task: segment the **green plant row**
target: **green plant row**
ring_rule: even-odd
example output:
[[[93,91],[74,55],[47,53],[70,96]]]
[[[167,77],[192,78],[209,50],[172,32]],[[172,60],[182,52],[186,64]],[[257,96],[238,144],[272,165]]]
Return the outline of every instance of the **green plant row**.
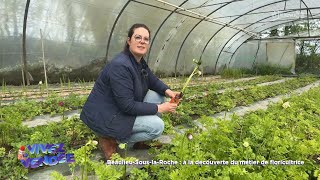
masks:
[[[2,106],[0,109],[0,120],[2,120],[6,121],[6,120],[14,118],[15,119],[19,119],[20,121],[30,119],[36,116],[47,114],[53,115],[57,114],[61,114],[66,111],[71,110],[73,110],[81,108],[85,102],[87,96],[81,96],[71,93],[69,96],[65,97],[61,97],[56,94],[52,94],[43,101],[38,102],[34,100],[29,100],[27,99],[21,100],[13,104],[8,105],[6,106]]]
[[[24,120],[33,118],[33,117],[41,115],[46,114],[54,115],[63,113],[64,111],[73,110],[81,108],[85,101],[88,96],[82,96],[76,95],[71,93],[68,97],[59,97],[57,93],[53,93],[43,101],[38,102],[33,100],[26,99],[18,101],[16,103],[9,105],[0,107],[0,120],[5,120],[10,118],[11,119],[13,115],[15,118]],[[259,83],[271,81],[280,79],[280,77],[274,76],[266,76],[244,82],[226,83],[213,84],[202,87],[190,87],[190,90],[186,93],[186,97],[190,96],[190,94],[194,94],[196,91],[200,91],[220,89],[226,88],[243,86],[248,85],[253,85]],[[65,104],[60,107],[59,102],[63,102]]]
[[[282,79],[280,76],[262,76],[255,79],[253,79],[246,81],[235,82],[227,83],[209,83],[211,84],[195,87],[188,87],[186,94],[186,97],[190,97],[191,95],[198,94],[201,92],[204,94],[209,91],[213,91],[226,89],[235,88],[248,88],[251,86],[253,86],[261,83],[270,82]]]
[[[280,67],[275,65],[263,64],[258,64],[260,65],[255,65],[252,69],[242,68],[226,68],[226,67],[220,72],[218,73],[224,78],[237,78],[246,77],[252,75],[265,75],[284,74],[292,74],[290,71],[291,68],[289,67]]]
[[[208,130],[202,132],[195,129],[184,134],[174,138],[173,145],[168,146],[165,150],[158,151],[155,160],[177,161],[181,164],[171,166],[167,165],[159,166],[151,165],[140,171],[149,173],[148,179],[157,179],[161,180],[174,179],[210,179],[251,179],[255,180],[264,179],[320,179],[320,110],[319,106],[320,102],[320,87],[305,93],[300,97],[296,96],[278,103],[268,108],[267,111],[259,111],[253,112],[241,118],[234,116],[231,121],[219,119],[215,121],[210,117],[202,117],[200,120]],[[228,161],[229,165],[196,165],[196,161]],[[256,165],[248,164],[250,161],[259,161]],[[239,163],[236,165],[231,165],[232,160]],[[291,162],[299,160],[300,164]],[[285,161],[278,164],[274,161]],[[261,164],[262,160],[269,164]],[[183,165],[183,161],[186,161],[186,165]],[[241,166],[240,161],[244,161]]]
[[[1,169],[0,174],[0,179],[26,179],[26,174],[32,170],[24,168],[17,158],[18,149],[19,149],[21,145],[25,146],[35,144],[48,144],[64,143],[64,146],[67,153],[72,152],[72,148],[73,149],[86,143],[89,139],[93,139],[95,136],[89,128],[77,117],[73,117],[68,119],[64,119],[59,123],[51,123],[45,126],[38,126],[34,128],[28,128],[19,124],[11,126],[7,124],[0,123],[0,127],[1,131],[6,133],[1,134],[0,149],[0,165]],[[31,155],[28,157],[32,157],[36,155]]]
[[[108,165],[90,160],[91,155],[90,151],[96,147],[91,140],[84,146],[73,152],[77,155],[76,163],[71,166],[72,172],[75,165],[79,165],[81,172],[81,179],[87,179],[89,174],[100,179],[137,179],[141,180],[158,179],[162,180],[177,179],[270,179],[310,179],[320,177],[320,145],[319,141],[320,135],[320,111],[317,105],[320,103],[319,92],[320,88],[309,92],[300,97],[293,97],[285,102],[280,102],[268,108],[268,111],[259,111],[251,113],[241,118],[236,116],[230,121],[223,120],[219,119],[215,121],[209,117],[203,116],[200,120],[208,131],[203,131],[199,129],[191,129],[184,134],[175,137],[172,144],[167,146],[163,149],[154,151],[157,154],[153,160],[159,162],[178,162],[173,165],[166,164],[148,165],[141,169],[133,168],[129,176],[123,176],[126,169],[126,165]],[[303,161],[304,165],[282,165],[266,164],[262,165],[261,162],[265,162],[282,161]],[[125,158],[121,158],[117,155],[112,157],[114,161],[120,161],[124,160],[134,162],[135,159]],[[56,179],[67,179],[62,175],[56,172],[51,175]],[[220,165],[206,164],[199,165],[199,161],[206,162],[220,162]],[[249,162],[256,162],[256,165],[244,165]],[[231,161],[239,163],[231,166]]]
[[[201,88],[205,90],[215,89],[219,90],[223,89],[239,87],[255,85],[261,83],[272,81],[275,81],[283,78],[279,76],[259,76],[261,77],[257,77],[257,78],[244,81],[232,82],[227,83],[223,82],[207,82],[209,83],[193,86],[188,87],[187,92],[185,93],[189,93],[191,94],[200,87]],[[175,90],[180,90],[177,88],[172,88]]]
[[[286,81],[282,83],[265,86],[254,86],[250,88],[244,90],[238,91],[233,90],[227,91],[222,94],[220,94],[213,90],[212,91],[208,91],[206,96],[190,99],[188,99],[188,96],[185,97],[186,101],[182,101],[177,110],[176,114],[165,114],[164,119],[170,130],[170,123],[174,126],[184,123],[189,123],[193,119],[199,118],[200,116],[205,115],[209,116],[223,111],[227,111],[237,106],[245,106],[253,103],[253,102],[276,96],[276,95],[285,94],[316,81],[315,78],[306,77],[302,78],[291,79]],[[199,92],[203,91],[199,87]]]
[[[90,90],[92,86],[92,82],[87,82],[79,80],[77,83],[71,82],[70,82],[69,78],[67,83],[64,78],[64,76],[63,79],[60,79],[60,86],[58,83],[57,85],[51,84],[50,87],[46,88],[45,84],[41,81],[41,85],[39,81],[39,85],[23,86],[15,87],[11,86],[7,86],[3,79],[1,88],[2,96],[0,97],[5,98],[10,97],[15,98],[13,97],[20,98],[27,97],[36,95],[41,96],[45,95],[47,93],[47,89],[49,94],[70,91]]]
[[[57,95],[51,95],[46,101],[42,102],[38,102],[26,100],[20,101],[19,102],[9,106],[4,106],[0,108],[0,130],[1,128],[0,137],[0,146],[11,146],[10,142],[19,142],[21,141],[16,141],[16,137],[19,137],[24,134],[20,132],[25,128],[22,125],[22,120],[29,119],[36,116],[48,113],[52,115],[58,113],[64,113],[64,111],[73,109],[77,109],[81,108],[85,101],[87,97],[80,97],[76,95],[72,94],[65,98],[60,97]],[[50,135],[48,134],[43,136]]]
[[[5,143],[0,143],[6,146],[15,147],[11,153],[5,152],[4,154],[0,147],[0,166],[7,167],[0,174],[0,179],[22,179],[28,171],[22,167],[16,159],[17,149],[22,145],[37,143],[57,143],[64,142],[69,150],[71,147],[84,140],[92,139],[94,135],[92,133],[78,118],[72,118],[68,120],[64,120],[60,123],[54,123],[47,126],[42,126],[34,128],[29,128],[23,127],[19,122],[13,115],[4,123],[0,123],[0,129],[3,130],[1,138]],[[98,176],[103,178],[108,177],[112,177],[116,172],[119,178],[121,174],[118,169],[124,167],[117,167],[103,166],[103,163],[96,163],[96,162],[90,165],[92,169]],[[318,100],[315,102],[314,97],[310,95],[312,100],[306,100],[306,98],[302,100],[305,104],[299,112],[303,113],[305,109],[310,114],[318,113],[316,114],[319,118],[319,109],[317,105],[320,96],[315,96]],[[157,179],[159,178],[156,169],[140,170],[134,169],[131,179],[147,179],[151,177]],[[189,159],[187,149],[192,149],[194,145],[199,149],[199,145],[188,144],[186,149],[184,145],[177,147],[176,151],[171,151],[172,149],[168,150],[168,155],[172,156],[172,161],[180,152],[182,157],[187,157],[183,159]],[[241,141],[237,144],[248,146],[254,143],[246,139],[246,134],[248,130],[240,128],[240,135],[236,134],[234,138],[240,137]],[[212,125],[211,118],[203,118],[208,120],[207,127],[212,126],[221,128],[215,133],[224,132],[221,134],[229,137],[230,134],[223,134],[232,132],[223,126],[219,127],[219,122]],[[228,144],[224,136],[217,136],[218,139],[212,141],[219,145],[218,147],[221,151],[225,150],[223,146]],[[314,81],[314,79],[304,78],[300,81],[302,82],[309,83]],[[316,174],[318,170],[311,169],[310,173]],[[211,136],[204,136],[207,134],[203,134],[203,139],[207,138],[211,139]],[[315,152],[312,156],[312,158],[319,158],[315,156],[319,152]],[[293,81],[290,83],[299,84],[299,80]],[[190,141],[184,139],[182,144],[185,144]],[[230,121],[221,121],[221,124],[226,124]],[[258,133],[259,129],[255,129],[254,133]],[[254,122],[257,115],[250,121]],[[289,101],[291,106],[294,101]],[[273,117],[278,118],[277,113]],[[313,137],[313,129],[310,136]],[[54,103],[59,103],[59,101],[54,101]],[[151,166],[151,168],[155,168],[157,166]],[[206,177],[209,173],[204,173]],[[206,106],[202,109],[208,109]],[[170,177],[175,177],[174,175],[170,175]],[[201,100],[200,103],[195,105],[201,105]],[[207,156],[203,156],[204,158],[208,158]],[[176,145],[174,143],[173,149]],[[211,96],[210,92],[208,96]],[[168,124],[168,121],[164,122]],[[220,175],[216,177],[220,178]],[[318,130],[319,126],[317,126]],[[201,136],[201,132],[199,136]]]
[[[45,90],[44,87],[40,87],[40,90],[34,90],[28,91],[24,90],[20,91],[10,91],[4,94],[1,95],[3,95],[2,97],[3,99],[7,99],[9,98],[19,100],[19,98],[28,98],[33,97],[31,98],[46,97],[46,95],[47,95]],[[77,87],[75,88],[73,87],[69,89],[53,88],[48,89],[48,94],[63,93],[73,92],[74,93],[78,91],[79,92],[83,91],[87,91],[91,90],[92,87],[82,88]]]

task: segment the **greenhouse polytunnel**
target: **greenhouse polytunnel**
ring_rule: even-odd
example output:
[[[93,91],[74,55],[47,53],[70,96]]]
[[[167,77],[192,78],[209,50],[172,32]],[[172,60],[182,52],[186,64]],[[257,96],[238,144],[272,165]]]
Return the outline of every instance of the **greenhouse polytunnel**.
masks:
[[[0,0],[0,80],[1,88],[0,111],[0,179],[241,179],[320,179],[320,79],[320,42],[320,8],[316,0],[109,0],[41,0]]]

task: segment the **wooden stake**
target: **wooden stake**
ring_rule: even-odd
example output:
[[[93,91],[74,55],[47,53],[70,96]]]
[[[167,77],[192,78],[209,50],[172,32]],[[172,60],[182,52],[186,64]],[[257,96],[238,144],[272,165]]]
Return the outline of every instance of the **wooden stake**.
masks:
[[[48,96],[48,85],[47,78],[46,69],[45,58],[44,53],[44,49],[43,36],[41,28],[40,30],[41,39],[42,49],[42,54],[43,64],[44,70],[45,80],[45,84],[47,96]]]

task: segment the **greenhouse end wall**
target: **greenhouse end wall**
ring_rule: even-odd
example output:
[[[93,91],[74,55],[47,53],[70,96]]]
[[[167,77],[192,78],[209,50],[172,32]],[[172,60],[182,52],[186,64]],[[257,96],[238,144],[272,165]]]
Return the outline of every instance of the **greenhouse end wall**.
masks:
[[[249,41],[245,43],[237,50],[230,63],[229,67],[234,68],[245,68],[250,69],[254,67],[254,65],[268,65],[281,68],[289,68],[292,73],[294,73],[296,58],[295,42],[287,40],[285,41],[261,41],[263,42],[255,41]]]

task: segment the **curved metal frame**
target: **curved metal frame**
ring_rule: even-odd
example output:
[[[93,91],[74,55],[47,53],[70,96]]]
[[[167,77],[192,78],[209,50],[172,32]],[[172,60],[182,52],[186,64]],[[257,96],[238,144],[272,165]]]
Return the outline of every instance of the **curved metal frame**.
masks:
[[[110,45],[112,37],[115,27],[121,16],[123,12],[127,7],[131,1],[135,1],[133,0],[128,0],[122,8],[121,10],[117,16],[115,21],[113,24],[109,37],[107,45],[106,56],[107,57],[108,57]],[[197,26],[206,19],[202,18],[188,33],[182,43],[179,49],[175,65],[175,75],[177,71],[177,66],[181,52],[186,40]],[[229,22],[227,23],[229,24],[249,13],[256,10],[273,4],[280,3],[285,1],[287,0],[279,0],[281,1],[272,2],[268,4],[258,7],[247,12],[241,15]],[[204,53],[208,45],[211,41],[220,31],[226,27],[228,27],[225,25],[218,30],[217,30],[214,34],[207,42],[205,46],[202,51],[199,59],[201,60]],[[221,54],[223,51],[225,47],[230,41],[231,39],[241,32],[242,31],[239,31],[231,37],[223,47],[220,51],[215,64],[214,69],[214,73],[216,73],[217,64],[218,64]],[[155,39],[164,23],[170,18],[173,13],[176,13],[178,8],[174,9],[176,10],[171,11],[171,12],[163,21],[158,28],[154,36],[154,40]],[[236,1],[228,1],[230,2],[225,2],[225,4],[221,6],[210,14],[206,15],[209,16],[218,10],[232,3],[233,2],[238,2]],[[308,7],[304,1],[304,0],[299,1],[302,2],[307,8],[307,12],[310,12],[311,17],[312,15],[311,11]],[[150,56],[154,41],[152,41],[148,54],[148,57]],[[231,61],[234,54],[237,50],[242,44],[241,44],[233,53],[230,60]],[[189,0],[186,0],[180,4],[179,7],[180,7],[188,1]],[[247,28],[253,25],[254,23],[246,27]],[[262,21],[263,20],[259,20],[258,22]],[[271,15],[269,18],[272,17]],[[284,24],[288,22],[283,23]],[[148,58],[147,60],[148,63]]]
[[[300,21],[298,18],[297,20],[289,21],[290,22],[280,23],[275,25],[264,29],[259,32],[261,32],[267,29],[274,28],[272,27],[278,26],[284,24],[291,23],[296,21]],[[237,47],[230,59],[229,64],[232,59],[235,53],[236,51],[237,53],[237,51],[241,46],[243,43]]]
[[[308,10],[312,18],[313,16],[311,12],[311,11],[307,5],[304,1],[305,0],[300,0],[305,6],[307,8],[307,12]]]
[[[283,24],[285,24],[297,21],[301,21],[301,19],[296,19],[292,21],[288,21],[280,23],[271,27],[268,28],[270,28]],[[230,59],[228,64],[230,64],[233,57],[237,51],[246,40],[238,46],[232,54],[231,58]],[[268,17],[261,19],[260,20],[253,23],[246,27],[244,28],[247,28],[261,21],[269,18],[273,16],[268,16]],[[242,31],[238,31],[235,35],[234,33],[234,36],[230,38],[228,42],[226,44],[235,36],[241,32]],[[236,40],[234,41],[237,41],[245,35],[244,33],[243,35]],[[254,29],[256,29],[260,27],[262,26],[260,26],[256,28]],[[263,26],[266,25],[265,23]],[[260,33],[263,31],[258,32]],[[268,29],[267,27],[266,29]]]
[[[270,15],[272,16],[268,16],[257,21],[252,23],[245,27],[243,28],[245,29],[259,22],[270,18],[274,16],[277,16],[275,15]],[[241,32],[242,31],[239,31],[233,35],[225,44],[222,48],[221,50],[222,52],[224,48],[225,50],[225,47],[235,36]],[[244,33],[244,35],[240,37],[236,40],[235,41],[235,42],[239,40],[239,39],[245,35]],[[234,52],[233,54],[232,52],[231,60],[232,58],[234,56]],[[288,12],[284,12],[284,13],[288,13],[293,11],[286,11]],[[217,59],[218,62],[220,56],[220,54]],[[230,64],[230,60],[228,64]]]
[[[169,14],[160,25],[157,30],[155,34],[154,33],[154,38],[151,39],[153,39],[150,45],[147,58],[147,64],[149,61],[149,59],[151,51],[153,46],[154,40],[158,34],[161,28],[164,24],[171,16],[173,14],[179,9],[177,8]],[[179,7],[180,7],[188,1],[190,0],[186,0],[180,4]]]
[[[202,18],[198,23],[194,25],[194,26],[188,33],[184,39],[179,49],[176,60],[175,67],[175,75],[176,77],[177,70],[177,66],[179,59],[182,48],[186,40],[193,31],[199,24],[205,20],[205,18]],[[219,10],[224,7],[230,4],[231,3],[233,2],[229,2],[225,4],[216,9],[207,15],[207,17]]]
[[[280,3],[285,1],[287,0],[282,0],[278,1],[272,2],[271,3],[263,5],[264,6],[260,6],[256,8],[252,9],[249,11],[243,14],[243,15],[236,18],[229,22],[230,23],[231,23],[245,15],[258,9],[262,8],[275,4]],[[209,40],[206,44],[204,49],[203,49],[202,53],[200,57],[200,61],[201,59],[203,54],[206,48],[216,34],[218,34],[221,30],[225,28],[227,26],[224,26],[218,30]],[[214,75],[216,72],[216,68],[219,58],[220,55],[223,49],[222,49],[219,54],[214,67]]]
[[[273,28],[276,26],[277,26],[289,23],[301,21],[306,20],[305,18],[303,19],[297,19],[290,21],[285,22],[277,24],[278,25],[271,26],[260,31],[259,32],[265,31],[265,30]],[[314,19],[320,19],[320,15],[318,18],[316,17],[312,18]]]
[[[120,17],[125,9],[132,0],[128,0],[125,5],[124,5],[116,18],[116,19],[112,27],[109,37],[107,45],[106,55],[105,62],[106,63],[109,51],[109,49],[113,33],[114,30],[117,23],[120,18]]]
[[[277,24],[270,27],[264,28],[266,29],[262,29],[261,31],[258,32],[266,31],[265,30],[274,28],[275,27],[281,25],[290,23],[295,22],[301,21],[301,19],[297,19],[295,20],[289,21]],[[234,51],[235,52],[240,48],[243,43]]]

